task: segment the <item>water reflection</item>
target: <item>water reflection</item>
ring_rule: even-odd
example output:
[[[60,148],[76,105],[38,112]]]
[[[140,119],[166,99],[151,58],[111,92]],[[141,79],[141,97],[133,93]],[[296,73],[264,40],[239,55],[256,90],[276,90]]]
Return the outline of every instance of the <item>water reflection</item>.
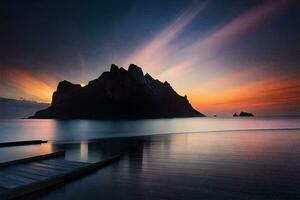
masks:
[[[87,162],[89,160],[88,157],[88,144],[85,142],[81,142],[80,145],[80,160],[83,160],[81,161]]]
[[[67,158],[90,162],[100,160],[116,153],[123,153],[124,155],[120,161],[91,175],[67,184],[58,188],[50,190],[29,198],[46,199],[98,199],[100,195],[102,199],[208,199],[296,199],[300,194],[300,158],[300,130],[278,130],[276,131],[243,131],[235,132],[179,134],[160,136],[151,136],[131,138],[116,139],[94,140],[82,143],[66,144],[53,144],[51,149],[58,150],[67,149]]]
[[[11,147],[4,147],[0,148],[0,162],[4,162],[17,159],[22,159],[20,158],[35,156],[43,154],[47,154],[53,152],[53,145],[51,144],[40,144],[36,145],[21,146]]]
[[[162,119],[140,120],[123,121],[95,120],[0,120],[0,142],[9,141],[41,139],[55,141],[75,141],[79,142],[85,140],[98,138],[117,137],[136,136],[156,134],[174,133],[216,131],[237,130],[260,129],[283,129],[300,128],[300,118],[226,118],[175,118],[173,119]]]
[[[28,199],[98,199],[100,195],[102,199],[221,199],[296,199],[300,194],[299,186],[300,182],[300,130],[267,130],[261,131],[206,132],[185,134],[177,134],[108,139],[83,140],[79,142],[66,142],[62,140],[47,144],[0,148],[0,161],[4,161],[57,151],[66,150],[66,159],[87,162],[95,162],[107,158],[116,153],[122,153],[123,157],[119,162],[88,176],[62,186],[43,192],[37,196],[32,196]],[[55,123],[47,121],[44,130],[48,130],[49,137],[61,137],[66,138],[71,136],[60,135],[55,131],[64,130],[70,133],[76,130],[86,130],[90,133],[97,130],[98,123],[92,124],[84,122],[79,124],[74,129],[71,121]],[[33,127],[34,122],[27,125]],[[52,130],[58,134],[51,134]],[[81,133],[79,139],[85,134]],[[79,136],[77,132],[74,136]],[[28,127],[24,130],[29,131]]]

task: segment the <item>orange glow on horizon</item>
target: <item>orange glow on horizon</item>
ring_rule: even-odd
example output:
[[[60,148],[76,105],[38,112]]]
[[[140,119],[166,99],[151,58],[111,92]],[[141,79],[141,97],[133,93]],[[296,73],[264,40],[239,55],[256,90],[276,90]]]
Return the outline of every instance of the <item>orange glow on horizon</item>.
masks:
[[[277,106],[295,106],[299,105],[300,99],[300,75],[289,76],[281,77],[277,76],[266,78],[262,80],[253,81],[238,85],[233,86],[217,92],[213,94],[213,90],[210,94],[191,95],[190,99],[193,105],[202,109],[219,111],[218,110],[234,109],[238,110],[247,109],[259,109]]]
[[[188,71],[189,68],[199,70],[204,70],[205,64],[208,59],[226,45],[238,39],[250,29],[254,28],[269,18],[281,12],[291,5],[293,1],[291,0],[280,0],[276,1],[265,1],[257,6],[246,11],[218,29],[205,37],[200,37],[195,40],[192,45],[184,46],[180,44],[172,42],[177,36],[197,15],[205,7],[206,3],[200,5],[195,9],[188,8],[178,19],[171,23],[151,40],[142,47],[138,48],[139,49],[127,59],[126,63],[133,62],[150,70],[159,74],[154,74],[167,80],[173,79],[182,75],[181,71]]]
[[[294,0],[281,0],[275,1],[267,0],[254,7],[247,10],[228,22],[214,29],[210,34],[199,35],[191,44],[185,45],[175,40],[193,20],[201,20],[197,17],[206,8],[210,1],[209,0],[201,2],[196,1],[184,9],[177,15],[175,19],[168,24],[151,39],[140,46],[125,59],[124,63],[134,63],[140,65],[145,71],[158,78],[162,81],[166,80],[171,83],[175,90],[180,93],[187,94],[193,106],[201,111],[206,110],[210,112],[229,109],[257,109],[267,107],[282,105],[294,105],[300,102],[300,84],[299,77],[287,75],[281,77],[271,74],[266,77],[263,76],[264,67],[248,66],[244,70],[226,74],[216,73],[223,65],[222,58],[214,56],[223,47],[238,39],[249,30],[261,24],[266,20],[282,12],[287,8],[293,4]],[[20,70],[7,68],[4,72],[6,81],[8,85],[17,90],[18,95],[22,95],[26,98],[48,103],[51,102],[52,95],[55,89],[50,82],[50,78],[46,81],[28,72]],[[83,57],[79,54],[81,64],[85,65]]]
[[[4,71],[6,83],[10,86],[18,90],[26,96],[22,96],[23,98],[27,98],[31,100],[36,100],[42,102],[50,103],[52,98],[52,94],[56,90],[44,81],[29,73],[21,70],[13,69],[6,69]]]
[[[275,75],[254,80],[249,80],[245,82],[238,81],[245,77],[258,72],[253,68],[249,68],[252,69],[233,73],[226,76],[217,78],[201,84],[197,87],[191,89],[188,94],[188,98],[193,106],[201,112],[207,114],[227,110],[235,110],[239,111],[247,109],[254,110],[276,107],[294,106],[299,105],[300,99],[300,75],[289,75],[281,76]],[[6,83],[12,86],[38,101],[50,103],[54,89],[44,81],[39,79],[35,76],[23,71],[13,69],[5,70]]]

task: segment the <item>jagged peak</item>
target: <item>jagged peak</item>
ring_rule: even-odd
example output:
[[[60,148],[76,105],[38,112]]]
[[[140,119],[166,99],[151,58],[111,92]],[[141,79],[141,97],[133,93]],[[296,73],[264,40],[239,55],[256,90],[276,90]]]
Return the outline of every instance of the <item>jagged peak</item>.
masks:
[[[61,81],[58,83],[63,85],[66,84],[71,84],[75,85],[69,81],[65,80],[62,81]]]
[[[145,75],[146,78],[147,76],[151,77],[151,75],[147,73]]]
[[[121,67],[120,66],[120,71],[122,71],[125,72],[123,71],[127,72],[127,70],[125,68]]]
[[[150,74],[146,73],[144,77],[147,82],[151,82],[156,80],[150,75]]]
[[[106,118],[127,118],[180,117],[205,116],[193,108],[189,103],[186,96],[185,99],[176,93],[168,82],[162,82],[157,79],[152,78],[147,72],[144,76],[142,69],[136,65],[130,64],[127,70],[112,63],[109,71],[103,72],[100,77],[94,80],[90,81],[87,87],[82,87],[78,84],[74,84],[66,80],[62,81],[58,84],[58,89],[53,93],[51,106],[44,110],[38,111],[32,118],[81,118],[93,118],[97,119]]]
[[[142,68],[134,64],[130,64],[128,68],[128,72],[131,74],[137,75],[140,76],[144,76],[142,69]]]
[[[170,86],[171,88],[170,82],[169,84],[166,80],[163,84],[167,86]]]
[[[116,64],[112,64],[110,68],[110,72],[116,72],[120,69],[119,68]]]
[[[141,68],[134,64],[130,64],[128,68],[128,72],[132,77],[133,78],[139,82],[143,84],[145,83],[145,78],[143,73],[142,68]]]
[[[78,85],[76,84],[75,84],[69,81],[65,80],[61,81],[60,81],[58,85],[58,87],[72,86]]]
[[[67,91],[79,88],[81,88],[81,85],[79,84],[75,84],[70,82],[66,80],[62,80],[64,81],[60,81],[57,87],[57,92],[60,92]]]

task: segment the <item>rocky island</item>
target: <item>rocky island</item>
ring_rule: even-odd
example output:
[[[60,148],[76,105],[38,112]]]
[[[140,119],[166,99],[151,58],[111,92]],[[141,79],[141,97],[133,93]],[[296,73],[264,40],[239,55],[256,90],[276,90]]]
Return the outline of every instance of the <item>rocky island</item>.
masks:
[[[51,106],[37,112],[30,118],[51,119],[125,119],[148,118],[190,117],[204,117],[204,115],[193,108],[189,102],[186,96],[180,96],[175,92],[168,82],[162,82],[151,77],[148,73],[144,74],[141,68],[132,63],[127,70],[112,63],[110,70],[101,74],[99,78],[91,81],[84,87],[78,84],[74,84],[65,80],[60,82],[57,87],[57,90],[53,93]]]
[[[254,114],[246,112],[242,112],[244,111],[240,112],[239,116],[236,112],[235,114],[234,112],[233,117],[254,117]]]

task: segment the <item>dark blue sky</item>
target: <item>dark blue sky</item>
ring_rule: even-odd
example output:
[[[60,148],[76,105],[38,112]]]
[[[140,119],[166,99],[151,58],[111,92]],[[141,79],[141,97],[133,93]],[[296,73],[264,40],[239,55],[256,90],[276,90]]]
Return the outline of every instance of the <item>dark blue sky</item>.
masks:
[[[99,1],[46,1],[42,0],[18,1],[1,1],[1,33],[1,62],[7,65],[19,66],[22,65],[27,66],[28,70],[34,70],[33,68],[38,67],[38,70],[45,69],[55,73],[65,70],[77,71],[81,64],[79,55],[83,57],[88,63],[94,65],[94,60],[103,62],[107,64],[123,56],[146,38],[150,37],[157,31],[170,21],[180,10],[185,5],[184,1],[174,3],[174,1],[150,1],[146,2],[126,0],[119,1],[115,0]],[[92,67],[106,68],[107,66],[99,66]],[[102,71],[98,69],[99,73]]]
[[[112,62],[126,67],[129,62],[137,63],[147,71],[161,79],[168,80],[179,92],[194,96],[191,101],[200,108],[208,104],[213,107],[219,102],[210,103],[206,101],[200,101],[210,95],[207,91],[223,92],[228,91],[241,84],[245,85],[274,77],[278,79],[289,77],[296,80],[295,75],[299,75],[300,39],[300,12],[299,2],[290,0],[267,1],[250,0],[210,0],[206,1],[168,0],[154,0],[150,1],[134,0],[88,0],[84,1],[74,0],[1,0],[0,5],[0,73],[0,96],[6,96],[16,98],[22,97],[42,101],[47,99],[30,92],[28,88],[23,87],[15,80],[10,80],[13,73],[20,74],[19,78],[36,79],[54,90],[58,80],[67,79],[75,82],[84,83],[99,76],[103,71],[107,70]],[[207,85],[210,80],[225,78],[229,81],[224,80],[226,87],[210,86],[202,90],[200,85]],[[237,73],[235,83],[231,80],[234,73]],[[249,76],[245,73],[255,73]]]

